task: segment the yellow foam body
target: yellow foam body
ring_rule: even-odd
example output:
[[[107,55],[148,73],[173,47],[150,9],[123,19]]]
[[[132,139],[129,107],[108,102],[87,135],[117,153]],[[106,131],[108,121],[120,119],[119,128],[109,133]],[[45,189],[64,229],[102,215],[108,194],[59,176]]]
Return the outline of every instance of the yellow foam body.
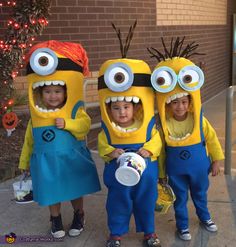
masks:
[[[27,74],[28,86],[29,104],[30,108],[32,123],[33,127],[41,127],[54,125],[55,121],[55,118],[65,118],[63,119],[71,118],[72,111],[74,107],[78,101],[83,101],[83,81],[84,77],[83,74],[77,71],[71,71],[56,71],[52,74],[46,76],[42,76],[35,73]],[[32,85],[37,82],[42,81],[52,81],[55,80],[60,80],[64,81],[67,89],[67,99],[65,105],[59,110],[55,112],[39,112],[35,106],[33,91]],[[61,58],[65,58],[65,57],[57,53],[55,54]]]
[[[151,87],[145,86],[131,86],[128,90],[121,92],[116,92],[112,91],[108,88],[104,88],[99,90],[98,92],[101,111],[101,117],[107,128],[110,135],[112,145],[113,144],[131,144],[142,143],[146,142],[146,136],[148,124],[154,115],[154,93]],[[115,96],[135,96],[139,97],[142,102],[143,110],[138,114],[142,115],[142,119],[143,119],[141,127],[135,131],[131,132],[126,132],[126,133],[118,131],[113,127],[109,118],[108,114],[106,110],[106,105],[105,101],[107,97],[112,97]],[[145,62],[141,60],[129,59],[116,59],[112,60],[108,60],[103,63],[99,71],[99,76],[103,76],[109,66],[115,63],[121,62],[127,64],[131,69],[134,74],[138,73],[151,75],[151,72],[149,67]]]
[[[201,100],[200,89],[195,91],[186,91],[180,87],[177,82],[176,87],[171,91],[167,93],[156,92],[156,102],[165,138],[165,140],[168,146],[183,146],[192,145],[201,142],[200,127]],[[191,97],[191,111],[194,115],[194,128],[192,134],[184,140],[178,140],[178,141],[170,139],[169,136],[166,123],[166,118],[167,114],[172,114],[167,112],[166,111],[166,100],[172,95],[178,93],[182,93],[187,92]],[[165,66],[169,67],[174,70],[177,75],[182,68],[189,65],[194,65],[193,62],[185,58],[179,57],[174,58],[165,60],[160,62],[156,67],[157,68],[162,67],[160,66]]]

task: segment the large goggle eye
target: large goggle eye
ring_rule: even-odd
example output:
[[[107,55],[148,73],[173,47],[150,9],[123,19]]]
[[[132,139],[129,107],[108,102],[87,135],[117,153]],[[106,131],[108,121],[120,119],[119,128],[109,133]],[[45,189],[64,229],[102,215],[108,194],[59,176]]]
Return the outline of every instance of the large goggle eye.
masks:
[[[56,70],[58,63],[58,58],[55,53],[51,49],[47,48],[39,48],[33,52],[30,58],[30,65],[34,72],[40,75],[47,75],[51,74]]]
[[[109,66],[104,75],[104,79],[105,83],[109,89],[115,92],[120,92],[125,91],[131,87],[133,83],[134,77],[133,73],[129,66],[123,63],[116,63]]]
[[[204,76],[203,72],[199,67],[195,66],[185,66],[185,67],[181,69],[178,76],[178,80],[179,84],[184,90],[189,91],[194,91],[200,89],[204,82]]]
[[[160,67],[154,70],[151,76],[151,83],[154,89],[159,92],[166,93],[172,91],[176,85],[177,81],[177,77],[175,73],[171,68],[164,66],[162,67]]]

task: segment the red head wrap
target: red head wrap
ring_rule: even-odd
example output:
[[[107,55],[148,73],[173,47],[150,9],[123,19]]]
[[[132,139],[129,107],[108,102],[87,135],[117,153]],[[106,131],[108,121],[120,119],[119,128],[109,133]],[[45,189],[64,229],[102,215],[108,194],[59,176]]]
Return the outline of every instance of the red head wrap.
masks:
[[[70,59],[74,62],[78,64],[83,67],[83,73],[84,75],[88,75],[89,71],[88,64],[88,58],[86,52],[83,47],[79,44],[78,43],[66,42],[62,42],[54,40],[49,40],[35,45],[31,48],[27,55],[27,59],[28,61],[31,55],[36,49],[41,48],[49,48],[61,55],[62,55]]]

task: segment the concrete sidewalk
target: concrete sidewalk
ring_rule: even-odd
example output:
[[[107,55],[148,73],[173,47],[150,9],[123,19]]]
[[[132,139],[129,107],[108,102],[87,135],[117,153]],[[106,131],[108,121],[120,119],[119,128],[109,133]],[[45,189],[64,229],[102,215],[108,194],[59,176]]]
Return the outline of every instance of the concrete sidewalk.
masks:
[[[12,232],[16,234],[16,246],[35,246],[39,247],[44,246],[64,247],[62,246],[75,247],[104,247],[108,233],[106,222],[105,202],[106,198],[106,189],[103,185],[101,192],[85,197],[85,206],[86,222],[85,229],[79,237],[73,238],[66,236],[62,242],[50,242],[50,225],[48,208],[40,207],[35,203],[20,205],[16,204],[13,200],[13,195],[12,184],[15,180],[8,180],[0,185],[0,246],[5,246],[5,235]],[[211,186],[209,192],[209,208],[216,223],[217,223],[219,230],[216,234],[208,232],[200,226],[191,201],[189,202],[190,228],[192,239],[189,243],[179,240],[175,234],[175,222],[172,207],[167,214],[163,215],[156,213],[156,229],[162,243],[162,247],[181,247],[185,246],[194,247],[232,247],[236,246],[236,173],[232,176],[226,176],[222,174],[217,177],[211,179]],[[142,246],[142,234],[135,233],[134,222],[132,218],[130,226],[130,233],[125,236],[122,241],[122,247],[127,247]],[[62,207],[62,214],[64,226],[67,231],[72,219],[72,209],[70,203],[64,203]],[[103,162],[96,153],[92,154],[97,166],[102,185],[102,178]],[[36,241],[40,236],[42,241],[31,243],[18,243],[21,241]]]

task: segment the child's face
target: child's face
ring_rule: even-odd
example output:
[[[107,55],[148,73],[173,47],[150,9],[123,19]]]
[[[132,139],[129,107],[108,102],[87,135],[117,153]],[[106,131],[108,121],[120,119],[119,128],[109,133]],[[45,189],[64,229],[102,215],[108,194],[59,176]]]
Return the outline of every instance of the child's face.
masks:
[[[111,102],[110,110],[111,112],[111,116],[114,122],[118,125],[122,127],[127,127],[133,124],[134,120],[133,118],[134,112],[134,107],[133,103],[124,101],[119,101],[115,102]]]
[[[48,86],[44,86],[42,89],[42,99],[44,106],[48,109],[50,109],[54,110],[57,108],[61,108],[64,104],[64,103],[66,96],[65,88],[63,86],[55,85],[52,85]]]
[[[182,121],[186,119],[189,108],[190,103],[189,96],[184,96],[180,98],[177,98],[169,103],[169,106],[173,114],[173,117],[178,121]]]

